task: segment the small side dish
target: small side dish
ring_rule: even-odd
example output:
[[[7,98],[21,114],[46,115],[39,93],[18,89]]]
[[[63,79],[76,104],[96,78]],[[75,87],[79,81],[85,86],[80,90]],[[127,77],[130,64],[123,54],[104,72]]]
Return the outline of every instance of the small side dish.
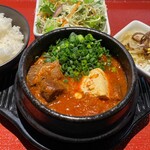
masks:
[[[37,0],[36,10],[34,26],[34,32],[35,36],[41,35],[48,32],[58,28],[67,27],[76,27],[76,26],[92,28],[109,33],[110,31],[108,24],[107,9],[104,0],[59,0],[61,1],[55,0]]]
[[[0,13],[0,66],[2,65],[17,55],[17,53],[19,53],[24,45],[23,39],[24,41],[24,35],[21,33],[20,28],[19,26],[12,25],[12,21],[14,21],[10,18],[5,17],[5,15],[4,13]]]
[[[116,38],[122,43],[132,56],[138,69],[142,75],[144,75],[149,81],[150,79],[150,26],[147,25],[139,21],[133,21],[124,28],[114,36]]]
[[[110,54],[109,50],[101,46],[101,40],[96,40],[90,33],[84,36],[80,34],[78,35],[72,32],[69,37],[61,40],[57,40],[56,45],[50,45],[48,51],[43,53],[38,59],[30,68],[27,75],[27,83],[32,94],[43,104],[48,108],[53,110],[62,114],[73,116],[88,116],[95,115],[103,113],[116,106],[124,97],[127,91],[127,83],[126,76],[119,62]]]

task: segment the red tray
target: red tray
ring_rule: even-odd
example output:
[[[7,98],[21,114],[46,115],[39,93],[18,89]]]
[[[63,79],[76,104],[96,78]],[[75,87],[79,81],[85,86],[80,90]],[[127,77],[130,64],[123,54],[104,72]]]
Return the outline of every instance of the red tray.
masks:
[[[111,33],[112,37],[114,35],[125,26],[130,22],[133,20],[139,20],[149,25],[150,25],[150,16],[149,18],[150,10],[150,1],[148,0],[106,0],[106,5],[107,3],[109,21],[110,25]],[[1,115],[0,116],[0,149],[3,150],[7,149],[16,150],[21,150],[30,149],[35,150],[38,149],[34,147],[19,131],[17,127],[16,127],[10,122]],[[150,150],[150,129],[149,116],[148,114],[139,124],[135,131],[134,129],[132,138],[128,138],[122,145],[118,145],[115,149],[136,150]],[[0,4],[4,5],[9,6],[16,9],[24,15],[28,21],[30,26],[30,30],[31,34],[29,44],[34,40],[33,29],[33,25],[35,8],[36,0],[0,0]]]

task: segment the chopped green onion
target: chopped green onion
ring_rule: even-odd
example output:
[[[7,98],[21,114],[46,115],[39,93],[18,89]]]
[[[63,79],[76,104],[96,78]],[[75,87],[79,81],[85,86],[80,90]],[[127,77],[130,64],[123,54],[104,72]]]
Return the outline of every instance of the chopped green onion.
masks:
[[[90,70],[94,69],[95,68],[100,68],[104,70],[106,67],[111,65],[111,56],[106,48],[101,46],[101,40],[98,40],[93,37],[92,34],[88,34],[84,36],[80,34],[78,35],[73,32],[73,33],[70,34],[69,38],[66,38],[61,40],[59,39],[56,43],[56,45],[50,45],[48,52],[43,53],[43,57],[45,57],[45,61],[48,62],[52,62],[56,60],[58,60],[61,66],[61,69],[65,76],[68,76],[72,78],[79,79],[84,75],[88,75]],[[104,56],[106,57],[106,61],[105,61],[101,58]]]

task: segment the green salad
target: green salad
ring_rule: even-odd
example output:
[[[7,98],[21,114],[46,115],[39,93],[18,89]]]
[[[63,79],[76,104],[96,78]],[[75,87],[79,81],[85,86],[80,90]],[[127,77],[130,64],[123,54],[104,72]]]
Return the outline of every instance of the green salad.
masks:
[[[106,18],[105,16],[106,8],[104,0],[57,0],[41,0],[39,6],[36,23],[36,25],[38,33],[42,33],[40,34],[46,33],[57,28],[66,27],[73,27],[77,26],[84,27],[93,28],[102,31],[104,30],[106,23]]]

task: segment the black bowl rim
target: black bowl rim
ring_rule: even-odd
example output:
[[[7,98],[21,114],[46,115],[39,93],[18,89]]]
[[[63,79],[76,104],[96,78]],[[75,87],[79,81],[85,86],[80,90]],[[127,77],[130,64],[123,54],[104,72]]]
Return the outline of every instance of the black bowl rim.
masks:
[[[34,40],[30,45],[23,53],[20,60],[18,69],[17,78],[21,84],[22,85],[20,85],[22,89],[26,94],[27,97],[34,106],[39,110],[45,114],[50,115],[50,117],[56,118],[61,120],[65,120],[71,122],[87,122],[99,120],[110,117],[111,115],[115,114],[126,106],[127,102],[128,104],[129,99],[134,91],[135,88],[137,83],[137,73],[136,69],[135,64],[131,56],[128,51],[126,51],[125,47],[117,40],[111,36],[105,33],[94,29],[83,27],[67,27],[63,28],[57,29],[43,35],[37,39]],[[24,72],[23,67],[24,69],[24,64],[26,57],[31,49],[37,44],[38,44],[41,39],[42,41],[45,37],[49,36],[53,36],[53,34],[57,34],[55,33],[66,31],[66,30],[70,31],[71,30],[84,30],[97,33],[103,36],[105,36],[109,39],[113,41],[121,47],[121,48],[124,52],[128,58],[131,66],[132,74],[132,81],[130,90],[128,90],[128,92],[125,97],[118,105],[107,111],[101,114],[90,116],[72,116],[61,114],[48,108],[43,105],[33,96],[28,88],[24,74],[23,74]]]
[[[8,9],[15,12],[16,13],[22,18],[24,19],[22,20],[24,20],[26,24],[25,25],[27,28],[28,33],[27,34],[27,40],[25,41],[23,46],[21,50],[13,57],[1,65],[0,66],[0,67],[4,67],[6,65],[10,63],[17,57],[22,53],[27,46],[29,42],[30,36],[30,28],[27,20],[24,15],[15,9],[11,7],[3,5],[0,4],[0,7],[4,7],[2,8]]]

